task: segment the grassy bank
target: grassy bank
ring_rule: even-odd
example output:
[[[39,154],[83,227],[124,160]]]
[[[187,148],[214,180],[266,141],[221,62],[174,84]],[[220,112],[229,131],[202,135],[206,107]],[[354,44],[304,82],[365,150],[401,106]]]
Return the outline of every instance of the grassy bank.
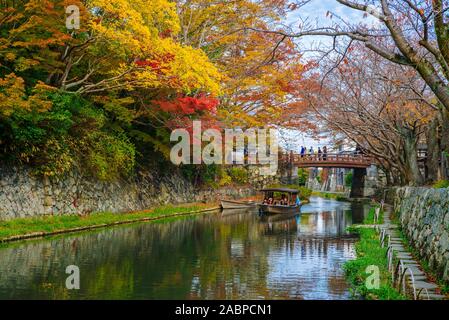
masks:
[[[0,222],[0,242],[16,240],[48,235],[86,230],[114,225],[143,221],[148,221],[165,218],[196,213],[202,210],[217,208],[217,205],[207,204],[189,204],[177,206],[163,206],[144,211],[117,214],[108,212],[94,213],[82,216],[76,215],[52,216],[48,216],[32,218],[24,218]]]
[[[333,199],[339,201],[347,201],[348,199],[343,193],[339,194],[340,193],[334,193],[317,191],[313,191],[311,195],[316,196],[317,196],[328,199]]]
[[[345,263],[344,268],[347,278],[353,287],[354,295],[359,295],[366,299],[375,300],[401,300],[406,298],[401,295],[392,287],[391,276],[387,268],[387,249],[380,246],[379,235],[375,229],[371,228],[351,228],[351,231],[359,234],[360,238],[355,247],[357,258]],[[373,273],[367,273],[368,266],[377,266],[379,269],[379,276],[380,280],[378,289],[368,289],[366,285],[366,280]],[[374,224],[374,206],[372,207],[363,224]],[[381,212],[381,220],[383,215]]]

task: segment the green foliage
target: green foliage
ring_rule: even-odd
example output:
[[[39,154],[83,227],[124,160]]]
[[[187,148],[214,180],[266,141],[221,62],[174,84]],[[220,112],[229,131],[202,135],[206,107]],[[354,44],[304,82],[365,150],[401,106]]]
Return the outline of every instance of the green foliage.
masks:
[[[127,0],[74,2],[80,7],[82,27],[75,32],[68,31],[63,22],[65,1],[2,1],[0,13],[1,28],[0,36],[0,161],[7,160],[14,165],[18,164],[30,167],[35,174],[47,176],[63,175],[76,166],[89,169],[100,179],[111,180],[130,173],[137,161],[143,167],[148,155],[161,158],[168,162],[171,128],[186,126],[187,121],[203,116],[216,109],[218,102],[214,97],[220,94],[222,77],[218,70],[201,49],[181,44],[177,36],[181,29],[175,4],[168,0],[153,0],[149,7],[147,1]],[[187,98],[186,104],[164,111],[155,105],[154,100],[169,102]]]
[[[201,179],[200,182],[203,184],[213,187],[218,187],[217,183],[216,182],[217,177],[220,173],[220,168],[219,166],[215,164],[209,165],[204,165],[204,164],[199,166],[200,169],[198,173]]]
[[[312,193],[312,190],[303,186],[301,186],[297,188],[300,192],[300,198],[303,199],[308,200],[310,197]]]
[[[110,181],[118,179],[122,174],[125,175],[130,174],[135,164],[135,150],[133,144],[131,144],[125,135],[112,135],[99,131],[90,134],[84,139],[82,149],[86,150],[84,161],[85,159],[87,167],[99,180]]]
[[[181,171],[184,176],[190,181],[196,185],[204,185],[213,188],[217,188],[233,184],[244,184],[248,183],[248,173],[246,169],[238,166],[227,168],[225,166],[213,164],[207,165],[201,164],[203,165],[185,165],[181,167]]]
[[[240,184],[244,184],[248,183],[248,173],[246,169],[241,167],[231,167],[228,171],[229,175],[234,183]]]
[[[347,187],[351,187],[352,185],[353,177],[353,173],[352,171],[348,173],[345,177],[345,186]]]
[[[222,171],[221,167],[215,164],[207,165],[202,164],[200,165],[181,165],[181,172],[186,179],[196,186],[201,185],[205,185],[212,188],[218,188],[219,184],[217,181],[221,175]]]
[[[380,206],[374,206],[370,208],[370,209],[367,216],[365,218],[363,222],[365,224],[374,224],[375,210]],[[377,224],[381,224],[383,221],[383,210],[380,210],[379,215],[379,220],[377,223]]]
[[[312,194],[326,199],[334,199],[338,201],[348,201],[348,199],[345,195],[336,193],[325,192],[317,191],[313,191]]]
[[[309,174],[307,170],[303,168],[299,168],[298,171],[298,184],[301,186],[305,186],[305,185],[307,182]]]
[[[433,184],[433,188],[437,188],[435,189],[442,188],[448,188],[449,186],[449,180],[440,180],[438,181]]]
[[[294,184],[289,185],[277,184],[271,184],[273,185],[269,185],[268,188],[284,188],[295,189],[299,191],[299,196],[301,200],[308,200],[312,194],[312,190],[307,188],[303,186],[294,185]]]
[[[96,107],[86,100],[74,94],[70,94],[59,91],[48,92],[47,98],[51,103],[51,107],[44,111],[19,109],[14,111],[10,116],[0,120],[0,127],[3,129],[0,134],[0,144],[8,151],[7,156],[12,160],[31,166],[35,174],[50,176],[61,175],[70,170],[76,162],[85,167],[89,168],[94,175],[103,180],[111,180],[130,173],[134,167],[135,159],[135,153],[134,146],[124,134],[112,131],[110,123],[102,110]]]
[[[3,156],[15,161],[32,166],[34,173],[50,176],[61,174],[68,170],[71,167],[74,160],[71,148],[73,140],[70,137],[70,131],[75,123],[73,107],[69,98],[61,102],[59,93],[49,94],[47,98],[52,101],[52,107],[47,110],[33,110],[17,109],[8,117],[0,119],[0,126],[2,129],[0,135],[0,144],[7,152]]]
[[[219,180],[218,181],[218,185],[221,187],[228,185],[230,185],[232,183],[232,179],[225,170],[220,170]]]

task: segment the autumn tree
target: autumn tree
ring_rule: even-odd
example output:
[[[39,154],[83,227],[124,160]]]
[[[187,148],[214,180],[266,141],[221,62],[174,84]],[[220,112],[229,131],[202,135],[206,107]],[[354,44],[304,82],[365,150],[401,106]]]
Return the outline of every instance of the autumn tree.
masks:
[[[359,50],[354,50],[347,54],[346,61],[328,73],[319,94],[315,92],[308,92],[307,97],[319,119],[324,121],[327,128],[336,134],[342,134],[355,143],[367,154],[373,156],[380,167],[385,172],[389,183],[421,185],[424,181],[424,177],[419,167],[417,147],[419,142],[425,141],[425,129],[437,112],[434,106],[426,101],[431,100],[432,93],[421,90],[426,87],[422,80],[413,70],[395,65],[386,61],[372,53],[359,47]]]
[[[222,76],[218,70],[209,60],[203,50],[179,43],[178,36],[181,29],[175,4],[169,0],[139,1],[121,0],[107,1],[99,0],[77,1],[49,0],[33,0],[29,1],[2,1],[0,15],[0,95],[2,99],[0,106],[1,135],[0,142],[5,157],[12,155],[22,162],[43,168],[40,173],[52,175],[68,171],[80,158],[91,166],[93,171],[104,177],[110,172],[113,178],[118,177],[121,166],[128,172],[128,164],[133,163],[136,153],[135,146],[145,148],[152,143],[144,138],[151,137],[158,142],[157,132],[145,129],[152,126],[148,111],[154,109],[163,112],[153,100],[180,99],[176,112],[192,115],[204,111],[201,99],[197,103],[182,100],[200,96],[211,100],[221,92],[220,80]],[[65,8],[70,4],[80,8],[80,29],[67,30]]]
[[[290,37],[298,37],[313,36],[346,37],[353,41],[360,42],[367,48],[394,63],[409,66],[416,70],[435,94],[445,108],[449,110],[449,91],[447,85],[448,80],[449,48],[447,44],[449,39],[447,13],[449,4],[444,1],[418,1],[414,0],[398,1],[388,1],[384,0],[368,1],[363,0],[359,1],[335,0],[340,4],[350,9],[362,12],[365,16],[371,16],[380,23],[371,28],[369,24],[346,21],[344,17],[338,16],[337,22],[327,27],[315,28],[311,25],[301,26],[298,32],[287,33],[275,30],[271,32]]]
[[[199,0],[176,0],[181,23],[181,30],[179,37],[183,43],[203,49],[211,60],[216,64],[225,77],[223,83],[223,93],[220,98],[221,103],[218,112],[219,119],[229,126],[240,126],[244,127],[261,126],[268,124],[276,125],[282,125],[289,116],[289,110],[303,107],[299,100],[297,89],[301,82],[306,68],[300,60],[300,52],[294,42],[282,36],[274,34],[248,32],[247,28],[251,27],[266,30],[285,19],[288,11],[293,9],[288,1],[271,0],[255,1],[245,0],[229,1],[221,0],[217,1]]]

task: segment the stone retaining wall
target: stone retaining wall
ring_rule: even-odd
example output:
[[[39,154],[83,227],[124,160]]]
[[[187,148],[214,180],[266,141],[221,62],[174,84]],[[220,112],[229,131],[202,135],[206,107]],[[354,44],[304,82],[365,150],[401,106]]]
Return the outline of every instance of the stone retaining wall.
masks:
[[[394,188],[387,190],[386,195],[387,201],[394,204],[395,212],[399,212],[401,225],[412,246],[416,249],[422,259],[428,261],[430,268],[446,281],[449,281],[449,188],[443,189],[422,188],[408,187]]]
[[[196,190],[190,182],[175,172],[163,175],[158,173],[140,172],[134,177],[115,182],[102,182],[81,173],[72,172],[61,178],[45,179],[31,175],[27,169],[11,168],[0,165],[0,220],[8,220],[16,218],[46,215],[75,214],[86,214],[92,212],[123,212],[147,209],[158,205],[171,203],[175,204],[193,202],[217,200],[222,197],[233,198],[248,197],[254,195],[257,188],[273,181],[273,177],[256,177],[257,173],[252,173],[252,186],[238,187],[228,187],[217,190],[210,189],[204,190]]]

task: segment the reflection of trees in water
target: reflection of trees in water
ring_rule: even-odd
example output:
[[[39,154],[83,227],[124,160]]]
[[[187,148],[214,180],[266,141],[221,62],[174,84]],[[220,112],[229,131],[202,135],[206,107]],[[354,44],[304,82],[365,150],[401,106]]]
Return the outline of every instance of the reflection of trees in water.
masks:
[[[346,252],[351,250],[350,242],[345,240],[338,241],[334,237],[343,236],[347,225],[351,223],[351,212],[337,211],[309,214],[283,219],[260,220],[256,214],[246,213],[229,215],[213,214],[178,220],[167,223],[150,223],[106,229],[99,231],[32,242],[0,250],[0,298],[72,298],[76,297],[91,298],[153,298],[164,299],[187,298],[269,298],[275,295],[288,297],[288,291],[280,291],[268,287],[268,276],[275,266],[269,259],[271,254],[284,250],[295,252],[302,257],[313,255],[327,258],[330,248]],[[71,264],[79,265],[81,273],[81,291],[65,291],[65,267]],[[300,239],[307,235],[323,235],[334,239]]]
[[[7,248],[0,251],[0,297],[13,297],[23,295],[30,298],[50,298],[67,296],[64,286],[66,276],[64,272],[67,265],[74,264],[80,266],[82,283],[80,292],[70,291],[85,297],[118,298],[122,297],[147,298],[186,298],[192,290],[192,296],[204,297],[211,296],[232,298],[237,296],[240,283],[249,282],[249,278],[262,279],[267,268],[263,255],[257,252],[265,247],[262,242],[258,245],[249,245],[250,241],[257,241],[261,234],[259,224],[242,223],[242,217],[227,218],[228,223],[223,223],[219,217],[200,216],[195,220],[181,220],[168,223],[148,224],[104,230],[99,232],[25,244],[17,248]],[[232,241],[241,245],[240,256],[233,256]],[[192,279],[199,278],[200,290],[192,289]],[[16,288],[30,288],[22,292],[9,290]]]
[[[258,217],[249,213],[244,213],[240,215],[225,216],[220,220],[211,221],[215,224],[215,241],[219,247],[215,251],[203,256],[194,271],[194,278],[189,298],[218,298],[235,299],[243,297],[263,298],[268,296],[265,281],[268,268],[266,257],[266,252],[269,248],[267,243],[262,238],[262,226],[255,221]],[[213,260],[206,261],[205,257]]]
[[[369,211],[370,207],[369,205],[363,203],[353,202],[351,204],[351,208],[350,212],[352,212],[353,220],[353,224],[362,223],[364,219],[367,215]]]
[[[287,251],[285,247],[271,253],[278,261],[285,261],[285,256],[290,256],[292,260],[282,271],[278,270],[283,268],[281,264],[276,271],[269,274],[269,283],[271,291],[282,292],[288,292],[291,296],[302,299],[336,299],[349,296],[347,291],[348,287],[341,267],[344,262],[354,257],[353,245],[354,241],[350,239],[326,238],[314,238],[310,237],[305,239],[297,239],[293,248],[289,247]]]

